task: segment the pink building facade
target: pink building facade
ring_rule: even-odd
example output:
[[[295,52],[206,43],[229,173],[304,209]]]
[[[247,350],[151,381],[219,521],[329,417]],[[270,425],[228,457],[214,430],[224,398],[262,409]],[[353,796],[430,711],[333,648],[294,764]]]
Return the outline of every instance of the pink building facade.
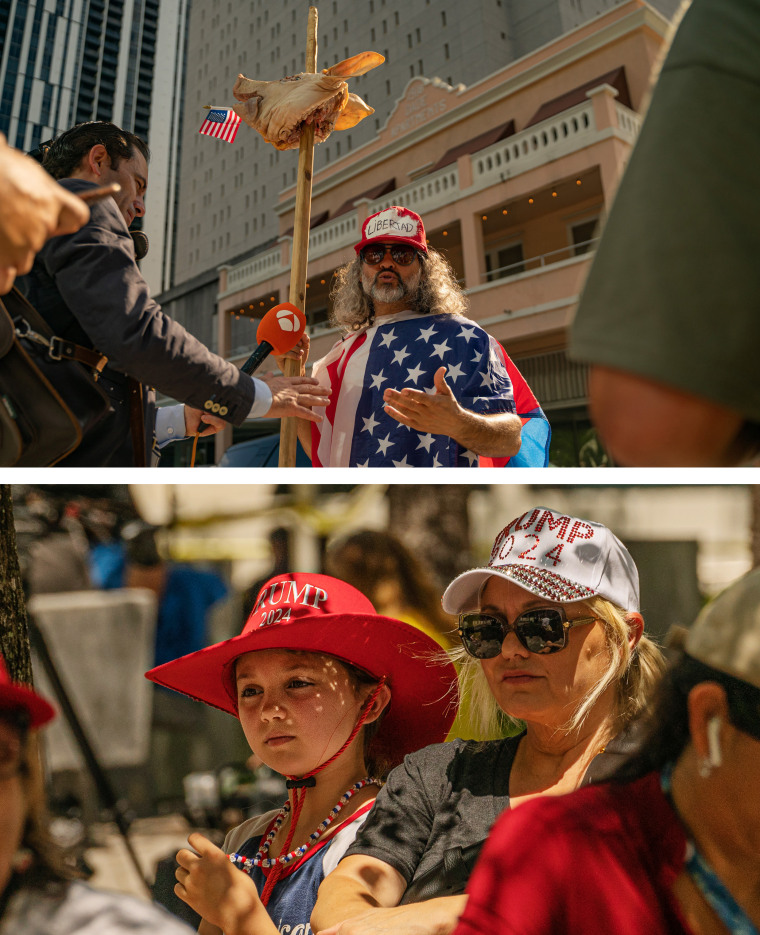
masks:
[[[412,78],[387,122],[372,142],[342,155],[314,176],[306,309],[312,343],[311,360],[319,359],[340,336],[328,323],[330,285],[334,270],[350,259],[364,218],[393,203],[410,208],[423,216],[430,244],[446,255],[468,296],[471,317],[501,342],[523,372],[550,419],[554,431],[553,464],[594,464],[594,445],[589,451],[584,369],[566,359],[567,332],[595,246],[599,229],[636,138],[650,80],[669,32],[668,20],[640,0],[630,0],[511,64],[469,88],[453,88],[437,79]],[[239,364],[249,355],[259,317],[274,303],[288,299],[295,191],[287,188],[279,196],[280,236],[276,243],[236,266],[220,267],[218,300],[219,352]],[[217,436],[217,458],[232,441],[231,429]]]

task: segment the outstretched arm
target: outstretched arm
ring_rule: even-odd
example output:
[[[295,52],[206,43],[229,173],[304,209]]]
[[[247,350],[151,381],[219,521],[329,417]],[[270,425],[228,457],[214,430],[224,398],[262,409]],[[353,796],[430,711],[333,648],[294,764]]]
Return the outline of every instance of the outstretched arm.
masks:
[[[184,848],[176,854],[179,867],[176,872],[178,882],[174,888],[175,894],[189,905],[204,918],[199,930],[200,935],[215,935],[215,929],[227,935],[279,935],[278,931],[260,900],[256,887],[250,877],[231,863],[227,854],[199,833],[192,833],[187,840],[197,853]]]
[[[434,381],[436,391],[433,395],[406,387],[400,391],[386,389],[384,393],[385,411],[398,421],[418,431],[449,436],[465,448],[479,455],[494,457],[511,457],[519,452],[521,441],[521,421],[519,417],[511,413],[478,414],[464,408],[458,403],[445,379],[446,367],[441,367],[435,372]]]
[[[312,930],[319,935],[394,935],[400,931],[408,935],[448,935],[453,929],[466,904],[466,896],[443,897],[409,905],[398,906],[407,885],[402,875],[392,867],[379,859],[363,855],[354,855],[343,859],[321,884],[316,905],[311,918]]]

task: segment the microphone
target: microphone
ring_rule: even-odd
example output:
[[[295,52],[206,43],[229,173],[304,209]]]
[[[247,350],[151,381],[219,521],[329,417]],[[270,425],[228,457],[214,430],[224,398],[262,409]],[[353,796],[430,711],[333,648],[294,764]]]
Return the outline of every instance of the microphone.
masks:
[[[306,327],[306,320],[302,311],[290,303],[282,303],[269,310],[261,320],[257,329],[257,338],[258,346],[241,368],[244,373],[252,374],[272,352],[279,356],[291,350],[298,342]]]
[[[133,231],[128,231],[133,241],[137,261],[141,260],[147,255],[149,248],[149,241],[147,235],[141,230],[137,230]]]

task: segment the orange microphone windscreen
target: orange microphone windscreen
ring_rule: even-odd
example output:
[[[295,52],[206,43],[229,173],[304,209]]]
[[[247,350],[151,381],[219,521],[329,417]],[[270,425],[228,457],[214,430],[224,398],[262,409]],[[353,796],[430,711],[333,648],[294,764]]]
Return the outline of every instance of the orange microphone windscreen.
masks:
[[[277,305],[268,311],[261,320],[258,326],[256,337],[259,344],[266,340],[271,346],[275,355],[281,355],[292,349],[298,342],[306,327],[306,320],[304,314],[296,307],[288,302]]]

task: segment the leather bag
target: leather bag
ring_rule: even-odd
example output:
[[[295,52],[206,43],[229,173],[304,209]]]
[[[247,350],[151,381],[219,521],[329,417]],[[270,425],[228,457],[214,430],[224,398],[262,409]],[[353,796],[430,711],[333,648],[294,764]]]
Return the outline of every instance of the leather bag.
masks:
[[[0,299],[0,466],[38,467],[54,465],[77,447],[86,433],[95,427],[110,409],[109,398],[96,384],[96,375],[106,362],[106,358],[95,351],[54,336],[43,318],[16,288]]]

